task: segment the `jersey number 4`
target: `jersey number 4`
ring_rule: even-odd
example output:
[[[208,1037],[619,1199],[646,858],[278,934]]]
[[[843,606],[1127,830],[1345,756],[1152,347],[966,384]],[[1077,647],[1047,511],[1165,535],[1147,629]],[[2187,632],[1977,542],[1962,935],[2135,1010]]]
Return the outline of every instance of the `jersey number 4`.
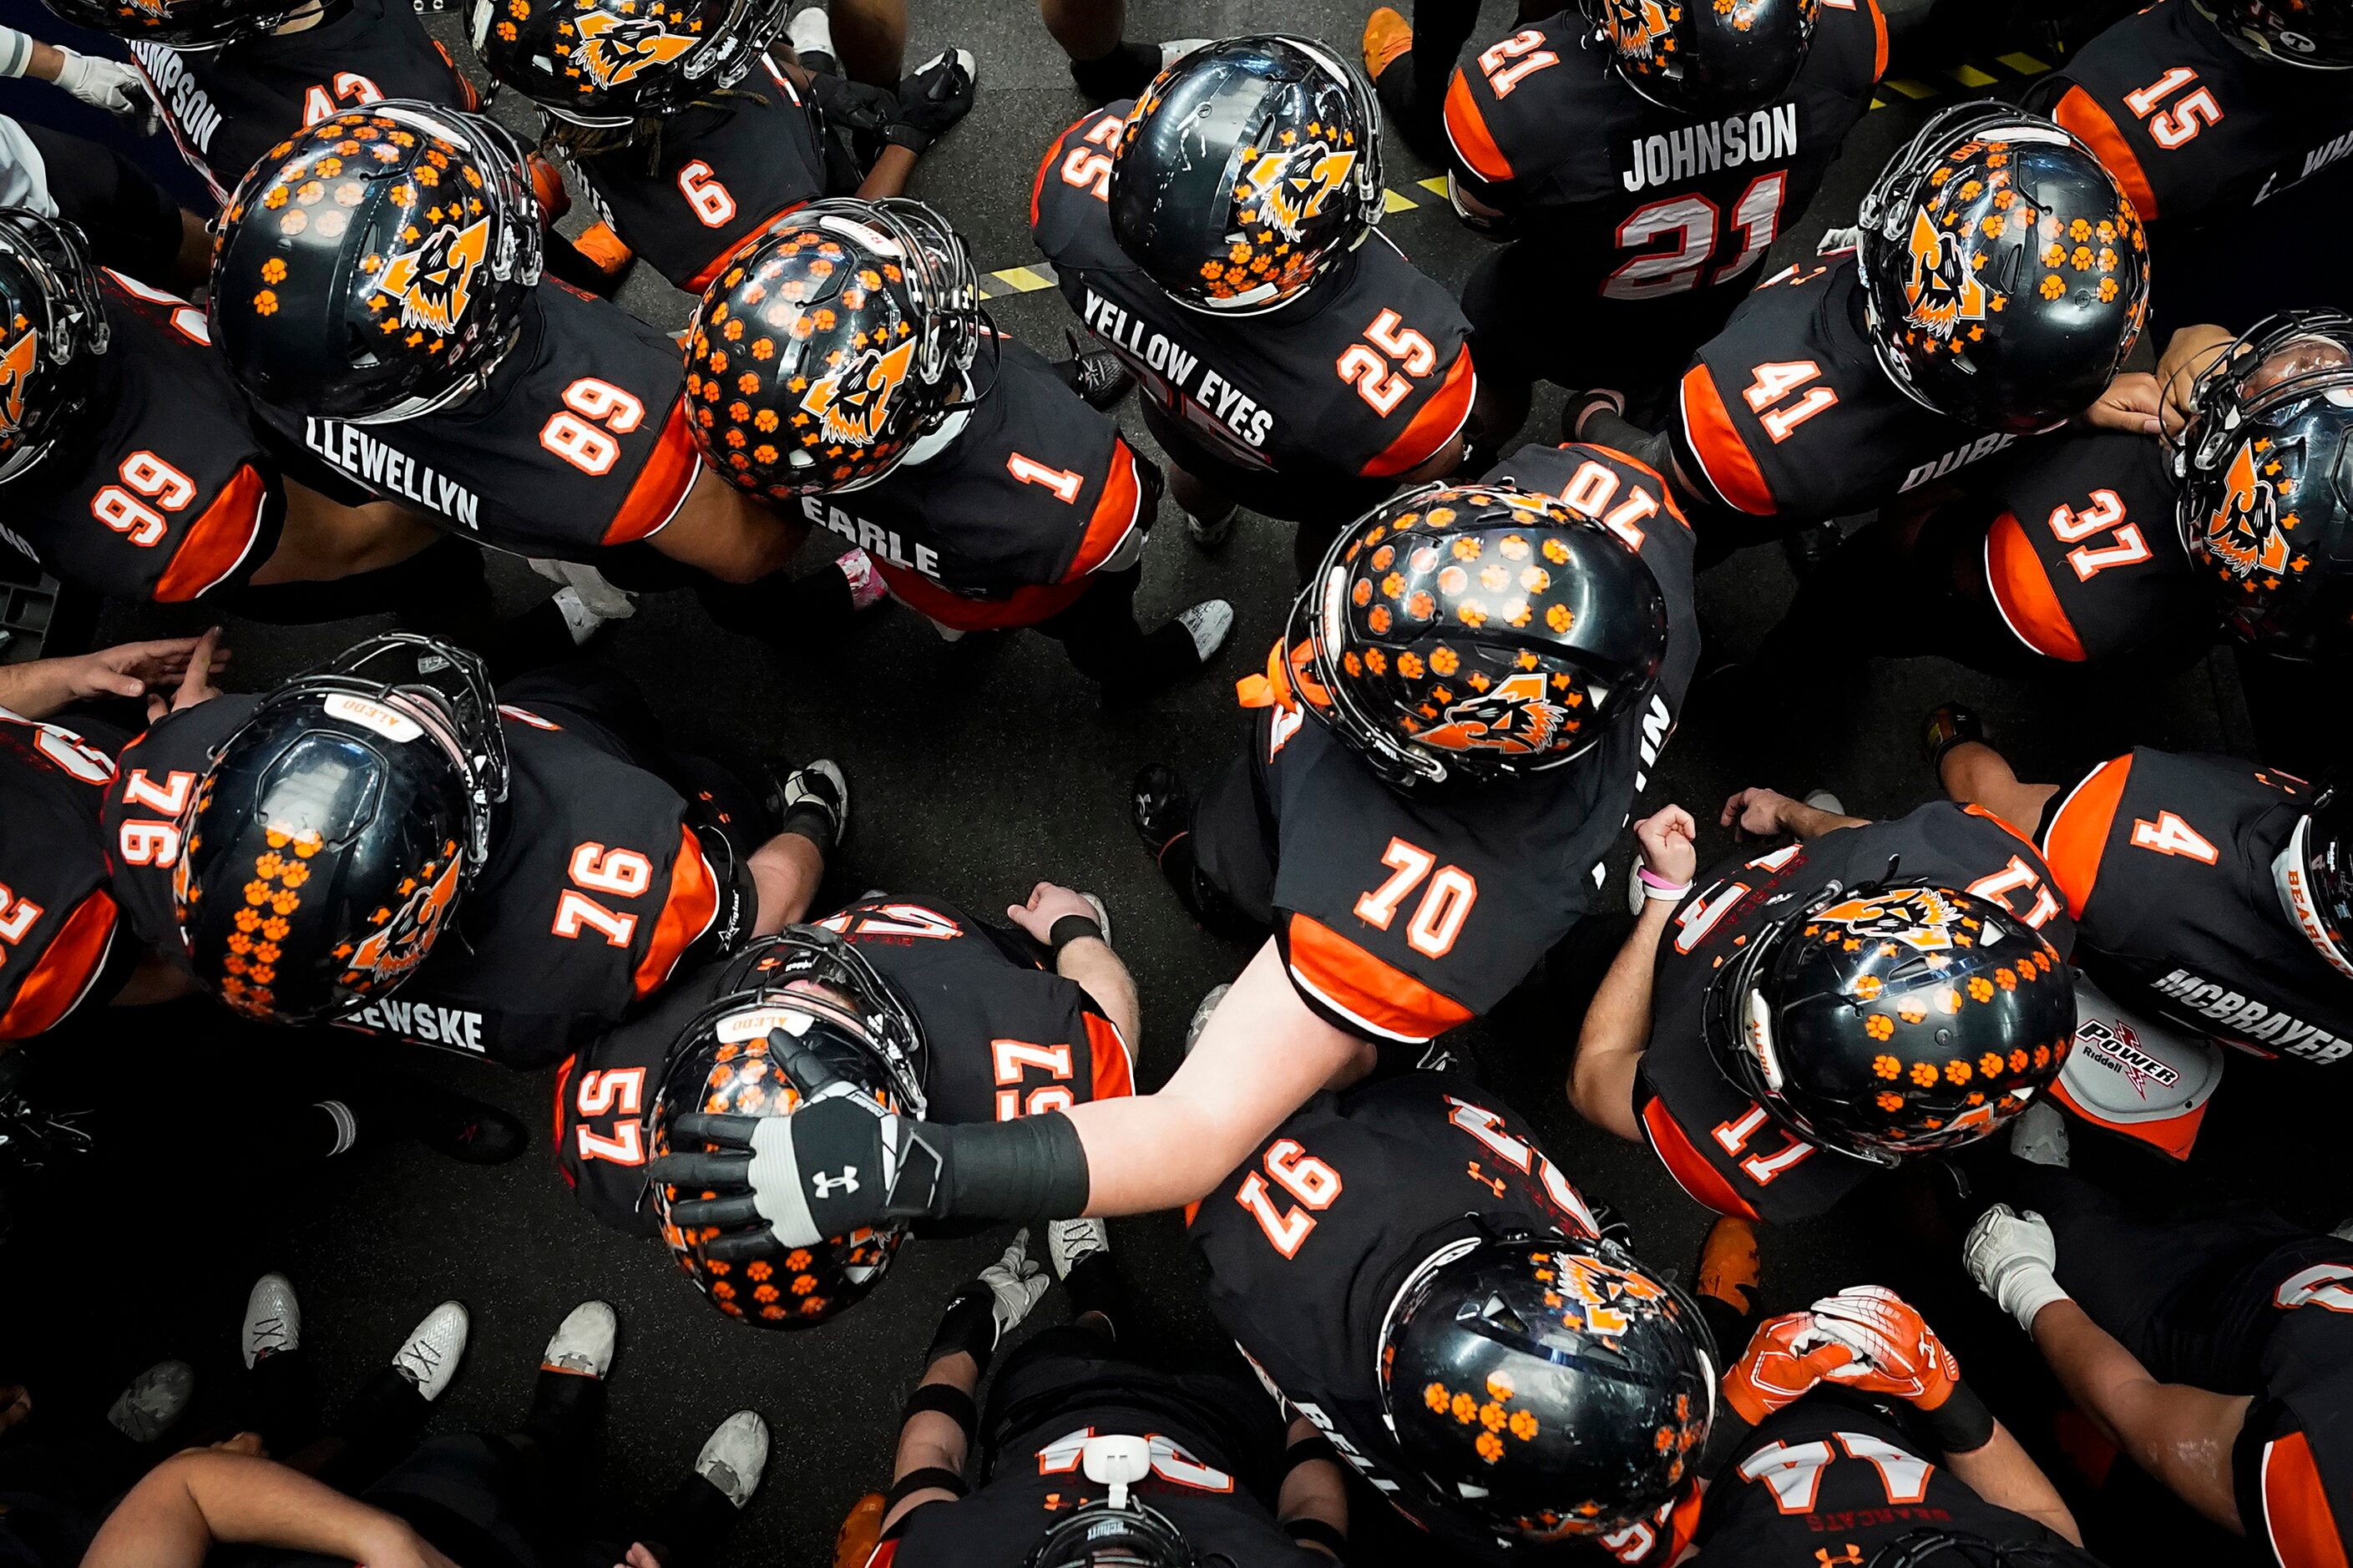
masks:
[[[1821,375],[1817,361],[1771,362],[1754,367],[1752,383],[1743,391],[1743,398],[1776,446],[1787,440],[1796,428],[1816,415],[1837,405],[1839,399],[1835,390],[1826,385],[1807,385]],[[1783,401],[1802,386],[1807,390],[1792,403]]]
[[[1742,1479],[1771,1488],[1778,1512],[1786,1516],[1801,1516],[1814,1512],[1822,1474],[1836,1458],[1830,1439],[1796,1444],[1774,1442],[1756,1449],[1736,1468]],[[1913,1506],[1923,1502],[1933,1467],[1926,1460],[1871,1435],[1840,1432],[1832,1436],[1847,1458],[1869,1462],[1878,1471],[1890,1506]]]

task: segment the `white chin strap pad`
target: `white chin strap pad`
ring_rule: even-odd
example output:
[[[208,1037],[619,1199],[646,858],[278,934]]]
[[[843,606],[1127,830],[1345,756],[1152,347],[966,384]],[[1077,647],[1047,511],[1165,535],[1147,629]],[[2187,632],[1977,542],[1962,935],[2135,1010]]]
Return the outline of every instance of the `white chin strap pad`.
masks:
[[[2186,1159],[2194,1144],[2207,1106],[2222,1079],[2225,1053],[2211,1041],[2167,1023],[2149,1020],[2123,1009],[2081,972],[2076,972],[2075,991],[2078,1019],[2074,1045],[2052,1091],[2066,1108],[2087,1121],[2147,1144],[2175,1159]]]

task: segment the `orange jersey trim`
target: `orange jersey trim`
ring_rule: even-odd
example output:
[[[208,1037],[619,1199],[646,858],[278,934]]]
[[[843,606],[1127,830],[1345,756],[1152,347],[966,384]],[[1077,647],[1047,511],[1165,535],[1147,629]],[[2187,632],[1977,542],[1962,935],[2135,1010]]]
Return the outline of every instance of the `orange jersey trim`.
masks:
[[[1465,165],[1489,183],[1500,183],[1514,179],[1514,172],[1497,145],[1472,97],[1463,72],[1459,68],[1451,78],[1444,100],[1442,120],[1451,144]]]
[[[863,1568],[890,1568],[899,1546],[899,1540],[895,1537],[879,1542],[866,1561]]]
[[[669,892],[645,953],[633,976],[634,994],[641,1000],[664,984],[687,950],[707,931],[718,911],[720,889],[693,829],[691,826],[681,827],[681,845],[673,865]]]
[[[2067,1089],[2063,1079],[2053,1079],[2049,1091],[2076,1115],[2092,1123],[2151,1148],[2177,1161],[2187,1161],[2199,1135],[2211,1098],[2189,1111],[2159,1121],[2129,1123],[2105,1119],[2079,1102]]]
[[[1362,468],[1363,477],[1387,478],[1404,473],[1430,460],[1460,433],[1468,419],[1476,392],[1476,375],[1467,344],[1459,353],[1440,387],[1389,447]]]
[[[1680,404],[1687,441],[1711,485],[1726,503],[1749,515],[1770,516],[1778,510],[1755,459],[1738,433],[1705,364],[1695,363],[1685,373],[1682,384]]]
[[[1875,0],[1862,0],[1862,4],[1869,11],[1875,33],[1874,64],[1873,80],[1875,84],[1883,79],[1890,59],[1890,46],[1888,26],[1884,14]]]
[[[1667,1522],[1670,1532],[1669,1550],[1665,1560],[1672,1563],[1695,1539],[1704,1493],[1699,1484],[1694,1482],[1675,1503]]]
[[[1070,566],[1061,581],[1071,583],[1097,569],[1124,544],[1140,520],[1143,489],[1132,450],[1123,437],[1116,437],[1113,460],[1103,491]]]
[[[115,929],[118,908],[102,889],[88,895],[68,918],[26,974],[5,1013],[0,1015],[0,1039],[21,1039],[39,1035],[56,1025],[81,1001],[101,968]]]
[[[1073,121],[1054,138],[1039,164],[1033,180],[1029,209],[1031,226],[1034,230],[1040,219],[1040,208],[1043,188],[1048,174],[1067,150],[1069,139],[1082,126],[1100,117],[1104,112],[1097,109]]]
[[[1288,968],[1293,980],[1318,1000],[1374,1034],[1401,1043],[1420,1044],[1474,1016],[1472,1010],[1376,957],[1340,934],[1303,914],[1293,914],[1288,931]]]
[[[795,202],[776,212],[728,247],[702,269],[680,286],[683,291],[699,294],[706,290],[719,275],[742,254],[765,237],[777,222],[806,205],[807,202]]]
[[[1678,1184],[1695,1201],[1716,1213],[1755,1220],[1760,1217],[1756,1209],[1733,1188],[1729,1182],[1690,1141],[1668,1111],[1662,1098],[1654,1095],[1642,1108],[1641,1120],[1651,1146]]]
[[[2301,1429],[2266,1443],[2262,1458],[2261,1489],[2265,1527],[2276,1559],[2286,1568],[2349,1568],[2345,1535],[2335,1518],[2306,1434]]]
[[[2099,765],[2066,795],[2052,816],[2041,847],[2043,859],[2065,898],[2071,918],[2080,920],[2094,889],[2115,816],[2131,769],[2132,757],[2128,753]]]
[[[702,455],[689,427],[689,414],[683,395],[673,405],[656,445],[600,542],[608,546],[647,539],[667,525],[685,504],[700,475]]]
[[[1130,1097],[1135,1093],[1131,1055],[1123,1035],[1109,1019],[1092,1012],[1083,1014],[1092,1060],[1091,1099],[1100,1100]]]
[[[568,1186],[576,1187],[576,1179],[563,1159],[565,1138],[569,1086],[579,1058],[576,1052],[564,1059],[554,1079],[552,1129],[552,1148],[558,1172]]]
[[[210,506],[191,525],[173,560],[159,580],[153,596],[158,603],[180,603],[194,599],[223,583],[249,556],[260,534],[269,500],[269,483],[251,465],[244,465]]]
[[[1985,555],[1988,584],[2000,616],[2021,643],[2039,655],[2072,662],[2083,662],[2087,657],[2078,635],[2057,595],[2042,563],[2015,516],[2006,510],[1996,519],[1986,538]]]
[[[2071,86],[2052,112],[2053,120],[2091,146],[2105,167],[2113,174],[2135,205],[2144,222],[2159,216],[2157,197],[2138,160],[2106,110],[2081,86]]]
[[[895,598],[940,625],[959,631],[1001,630],[1034,626],[1072,605],[1092,584],[1084,579],[1061,584],[1023,586],[1002,597],[975,598],[954,593],[917,571],[875,559],[872,563]]]

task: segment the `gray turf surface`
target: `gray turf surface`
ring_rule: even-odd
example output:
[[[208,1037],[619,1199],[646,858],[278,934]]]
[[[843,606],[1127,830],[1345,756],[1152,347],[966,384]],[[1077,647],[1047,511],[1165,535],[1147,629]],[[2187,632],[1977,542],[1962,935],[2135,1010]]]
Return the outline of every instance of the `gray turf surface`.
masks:
[[[1151,542],[1142,608],[1153,619],[1212,593],[1232,598],[1240,617],[1232,647],[1211,673],[1140,712],[1109,719],[1053,644],[1027,633],[944,645],[913,615],[886,606],[826,656],[797,662],[712,628],[686,594],[653,596],[597,650],[637,678],[689,746],[842,761],[856,790],[855,826],[829,893],[928,889],[993,913],[1043,875],[1103,894],[1144,997],[1143,1079],[1165,1079],[1195,1000],[1237,970],[1244,952],[1195,930],[1160,884],[1125,823],[1126,780],[1147,759],[1165,756],[1204,778],[1241,742],[1230,681],[1255,668],[1277,629],[1291,582],[1287,530],[1250,518],[1219,558],[1195,553],[1171,504]],[[459,1296],[474,1311],[474,1342],[438,1426],[500,1426],[519,1416],[542,1341],[575,1300],[610,1299],[624,1324],[602,1493],[624,1508],[656,1500],[719,1417],[744,1405],[762,1410],[776,1434],[769,1479],[724,1561],[798,1565],[822,1562],[841,1511],[860,1492],[886,1486],[894,1415],[945,1293],[1002,1246],[995,1237],[911,1247],[873,1300],[819,1332],[765,1335],[721,1319],[671,1272],[658,1248],[609,1233],[575,1210],[545,1154],[547,1075],[517,1076],[438,1057],[424,1070],[530,1117],[541,1146],[501,1170],[464,1170],[404,1147],[363,1148],[300,1194],[222,1194],[246,1216],[238,1247],[296,1279],[331,1394],[350,1389],[434,1300]],[[1791,704],[1833,703],[1852,721],[1811,777],[1768,781],[1797,791],[1827,784],[1858,815],[1900,814],[1934,789],[1912,740],[1919,713],[1957,693],[1993,718],[2032,776],[2053,777],[2138,742],[2245,752],[2250,742],[2230,664],[2218,658],[2157,689],[2084,696],[1994,682],[1934,658],[1868,667],[1829,648],[1820,685],[1781,694]],[[952,217],[987,269],[1032,262],[1024,211],[1029,178],[1046,142],[1085,109],[1027,0],[914,0],[910,63],[953,41],[979,57],[977,109],[924,163],[913,190]],[[1648,1156],[1583,1127],[1559,1096],[1582,996],[1567,985],[1533,988],[1471,1033],[1493,1082],[1546,1131],[1550,1151],[1574,1178],[1629,1214],[1647,1256],[1686,1271],[1705,1225]],[[1135,1343],[1216,1351],[1174,1215],[1116,1224],[1122,1269],[1145,1301]],[[1131,37],[1305,30],[1355,54],[1361,1],[1143,0],[1132,7]],[[1767,1238],[1768,1294],[1776,1310],[1866,1276],[1877,1239],[1827,1224]],[[1810,251],[1925,108],[1893,91],[1889,108],[1866,116],[1808,220],[1784,237],[1772,265]],[[1779,552],[1768,548],[1718,568],[1702,585],[1707,616],[1738,649],[1763,632],[1791,588]],[[1728,792],[1753,780],[1704,734],[1684,734],[1671,748],[1660,789],[1707,820],[1706,856],[1728,846],[1712,816]],[[1389,220],[1398,243],[1440,280],[1458,285],[1482,246],[1420,192],[1422,205]],[[2257,1181],[2254,1072],[2242,1072],[2218,1109],[2202,1172],[2228,1186]],[[351,640],[348,627],[295,636],[233,624],[239,686],[280,678]],[[187,1349],[215,1376],[232,1369],[242,1281],[185,1302]],[[1005,298],[993,307],[1003,327],[1040,349],[1058,349],[1069,312],[1051,290]],[[2272,1183],[2320,1215],[2344,1190],[2317,1151],[2296,1181]],[[686,300],[641,271],[624,298],[649,321],[681,321]],[[107,617],[111,637],[199,626],[201,616],[120,609]],[[1393,144],[1389,184],[1404,192],[1432,171]],[[547,586],[502,563],[497,579],[519,605]],[[1489,0],[1482,41],[1504,31],[1506,5]],[[1541,400],[1531,435],[1551,428],[1557,394]]]

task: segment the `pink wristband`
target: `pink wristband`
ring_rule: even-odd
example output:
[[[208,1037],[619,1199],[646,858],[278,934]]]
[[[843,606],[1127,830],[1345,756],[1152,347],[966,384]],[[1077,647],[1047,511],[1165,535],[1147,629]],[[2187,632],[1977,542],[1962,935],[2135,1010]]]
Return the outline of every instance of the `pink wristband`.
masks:
[[[1653,890],[1648,896],[1668,896],[1680,897],[1689,891],[1692,885],[1688,882],[1678,884],[1663,879],[1651,872],[1646,865],[1638,868],[1638,878],[1646,889]]]

